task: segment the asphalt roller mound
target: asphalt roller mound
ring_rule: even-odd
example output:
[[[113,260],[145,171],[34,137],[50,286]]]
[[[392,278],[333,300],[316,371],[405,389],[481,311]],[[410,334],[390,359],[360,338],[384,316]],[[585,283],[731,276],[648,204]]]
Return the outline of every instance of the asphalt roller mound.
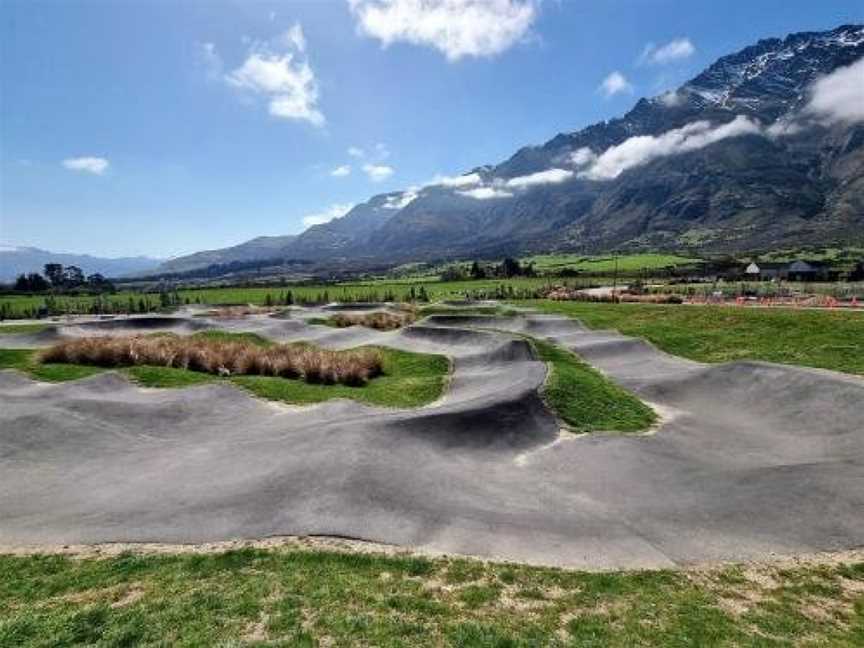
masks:
[[[647,343],[609,332],[591,331],[565,317],[530,315],[511,317],[434,316],[399,331],[381,332],[355,327],[339,329],[260,317],[204,324],[232,330],[250,329],[277,340],[310,339],[334,349],[370,343],[423,352],[446,353],[454,362],[448,392],[436,403],[414,410],[394,410],[338,400],[304,408],[264,402],[224,383],[173,390],[141,389],[113,372],[62,385],[38,383],[12,371],[0,374],[0,545],[57,544],[115,541],[198,542],[277,535],[337,535],[414,547],[531,562],[594,568],[647,567],[849,548],[864,545],[864,380],[828,372],[751,362],[709,366],[666,355]],[[547,369],[534,358],[526,341],[502,330],[549,339],[574,350],[612,378],[657,407],[665,420],[652,434],[575,436],[563,433],[538,396]]]

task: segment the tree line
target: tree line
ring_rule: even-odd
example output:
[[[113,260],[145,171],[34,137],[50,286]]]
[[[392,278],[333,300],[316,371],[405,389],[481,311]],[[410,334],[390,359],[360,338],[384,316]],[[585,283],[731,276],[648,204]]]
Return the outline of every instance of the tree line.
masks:
[[[112,282],[99,273],[95,273],[85,276],[81,268],[73,265],[67,266],[57,263],[49,263],[44,265],[43,273],[23,273],[18,276],[13,286],[13,290],[17,292],[38,293],[50,291],[57,292],[64,292],[85,290],[92,293],[114,292],[115,288]]]
[[[475,259],[467,273],[463,267],[457,264],[449,266],[442,271],[440,280],[445,281],[479,280],[493,278],[536,277],[537,275],[533,261],[523,265],[519,260],[507,257],[499,264],[482,264]]]

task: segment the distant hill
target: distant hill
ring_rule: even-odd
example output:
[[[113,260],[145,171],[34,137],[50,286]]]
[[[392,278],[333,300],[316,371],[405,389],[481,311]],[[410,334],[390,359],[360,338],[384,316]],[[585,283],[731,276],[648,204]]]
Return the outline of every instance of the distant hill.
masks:
[[[266,250],[259,250],[255,240],[234,248],[198,254],[232,256],[342,261],[359,259],[399,261],[557,251],[604,252],[615,249],[726,252],[780,249],[803,245],[847,245],[864,243],[864,113],[860,106],[860,84],[864,84],[864,25],[846,25],[830,31],[795,33],[783,39],[769,38],[721,59],[675,91],[640,101],[624,116],[553,137],[543,145],[522,148],[509,159],[422,188],[375,196],[339,219],[310,228],[296,237],[272,237]],[[196,254],[162,266],[198,262]]]
[[[52,252],[33,247],[9,246],[0,246],[0,281],[11,282],[21,273],[42,272],[46,263],[59,263],[65,266],[73,265],[80,267],[85,274],[100,273],[107,277],[117,277],[152,270],[159,266],[162,260],[141,256],[137,257],[103,258],[85,255]]]
[[[262,236],[238,245],[222,249],[203,251],[165,261],[159,267],[159,272],[184,272],[214,265],[222,265],[237,261],[246,261],[278,257],[282,251],[298,237],[287,235],[285,236]]]

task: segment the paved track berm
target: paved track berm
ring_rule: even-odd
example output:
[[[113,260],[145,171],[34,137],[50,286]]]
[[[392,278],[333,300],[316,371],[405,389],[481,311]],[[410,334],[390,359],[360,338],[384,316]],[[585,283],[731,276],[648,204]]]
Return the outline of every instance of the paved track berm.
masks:
[[[180,389],[143,389],[113,371],[70,383],[42,384],[13,371],[0,372],[0,545],[150,542],[192,543],[280,535],[334,535],[439,551],[592,569],[650,567],[861,547],[864,539],[864,380],[836,373],[755,362],[705,365],[666,355],[645,342],[610,332],[590,331],[568,318],[527,313],[514,317],[432,316],[402,331],[384,333],[355,327],[340,329],[260,316],[232,320],[182,316],[81,324],[5,341],[6,346],[40,346],[65,337],[116,332],[168,330],[184,334],[207,328],[255,332],[278,341],[306,339],[336,349],[371,343],[451,356],[455,368],[445,397],[426,407],[410,410],[375,408],[347,400],[312,406],[288,406],[260,400],[227,383]],[[572,350],[661,411],[664,422],[649,434],[576,436],[562,431],[538,393],[547,373],[524,339],[504,330],[549,339]]]

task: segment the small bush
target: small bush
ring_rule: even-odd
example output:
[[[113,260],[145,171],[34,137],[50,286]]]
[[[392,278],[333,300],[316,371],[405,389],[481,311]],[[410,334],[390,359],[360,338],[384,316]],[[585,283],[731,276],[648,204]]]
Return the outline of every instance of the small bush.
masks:
[[[303,345],[274,345],[265,347],[246,341],[230,341],[202,338],[183,338],[171,335],[160,336],[94,337],[61,342],[40,353],[40,360],[45,363],[62,363],[92,365],[103,367],[119,367],[141,365],[165,366],[221,375],[251,375],[274,376],[291,379],[302,379],[309,383],[340,384],[359,387],[382,372],[383,358],[379,351],[371,349],[336,351]]]

